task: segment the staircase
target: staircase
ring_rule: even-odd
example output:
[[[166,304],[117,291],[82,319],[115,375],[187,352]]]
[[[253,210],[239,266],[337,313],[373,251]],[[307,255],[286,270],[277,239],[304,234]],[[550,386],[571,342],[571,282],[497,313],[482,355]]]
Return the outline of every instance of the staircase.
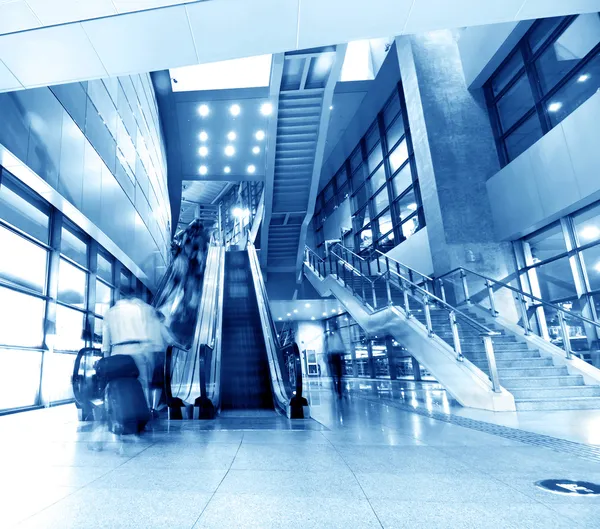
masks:
[[[258,307],[249,266],[249,259],[246,251],[230,251],[225,254],[225,273],[222,336],[221,406],[223,410],[256,409],[274,409],[269,367]]]
[[[555,366],[551,357],[542,357],[539,350],[530,348],[524,339],[509,334],[475,314],[469,313],[472,318],[501,334],[492,338],[500,383],[506,389],[513,394],[517,411],[583,409],[600,408],[600,386],[585,385],[581,375],[569,375],[566,366]],[[462,352],[465,357],[489,376],[489,371],[483,342],[477,332],[459,322]],[[435,334],[449,345],[453,345],[453,337],[447,311],[431,309],[432,324]],[[421,312],[414,312],[415,318],[425,325],[425,315]]]

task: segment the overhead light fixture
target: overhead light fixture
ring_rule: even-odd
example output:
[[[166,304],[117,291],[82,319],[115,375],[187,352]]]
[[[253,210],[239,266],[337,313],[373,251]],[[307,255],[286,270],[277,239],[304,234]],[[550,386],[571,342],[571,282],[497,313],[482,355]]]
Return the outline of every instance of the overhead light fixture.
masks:
[[[333,105],[330,105],[329,108],[329,110],[333,110],[334,106],[333,108]]]
[[[260,111],[262,115],[267,116],[271,115],[273,108],[271,103],[264,103],[261,107]]]
[[[260,148],[258,146],[254,146],[252,150],[253,154],[257,155],[258,154],[260,153]]]
[[[242,209],[238,207],[235,207],[232,211],[232,215],[237,218],[240,218],[242,215]]]
[[[586,81],[590,78],[590,75],[588,74],[583,74],[579,76],[577,80],[578,82],[582,83]]]
[[[312,315],[311,320],[315,320],[315,317],[313,316]]]
[[[207,117],[210,111],[208,105],[204,104],[201,104],[198,109],[198,111],[201,117]]]
[[[331,311],[332,313],[336,313],[336,309],[332,309]]]
[[[305,308],[310,308],[311,306],[311,304],[310,303],[306,303],[305,306]]]
[[[247,167],[247,172],[250,174],[254,174],[256,170],[256,167],[252,164]]]
[[[278,319],[279,321],[283,321],[281,320],[284,318],[280,317]]]
[[[295,314],[299,312],[297,311],[299,310],[295,309],[293,311]]]
[[[225,166],[224,168],[224,172],[225,174],[229,174],[231,172],[231,168],[229,166]]]
[[[202,157],[206,157],[208,154],[208,148],[205,146],[201,146],[198,151],[200,156]]]
[[[239,115],[241,111],[241,109],[239,105],[238,104],[234,104],[230,106],[230,111],[231,115],[235,117]]]
[[[199,135],[199,140],[202,142],[204,142],[208,140],[208,135],[206,131],[201,131]]]
[[[548,105],[548,110],[551,112],[556,112],[562,108],[563,104],[560,102],[553,102]]]
[[[327,312],[323,312],[322,315],[323,316],[327,316]]]
[[[226,146],[224,151],[226,156],[232,157],[235,153],[235,148],[231,145],[227,145],[229,146]]]
[[[199,174],[202,175],[206,175],[208,171],[207,166],[203,165],[199,167]]]
[[[265,136],[265,132],[261,130],[260,130],[255,133],[256,140],[260,141],[264,140]]]
[[[228,133],[227,137],[229,141],[234,141],[237,137],[236,133],[233,131],[232,131]]]
[[[290,317],[291,317],[291,313],[287,313],[287,316]]]

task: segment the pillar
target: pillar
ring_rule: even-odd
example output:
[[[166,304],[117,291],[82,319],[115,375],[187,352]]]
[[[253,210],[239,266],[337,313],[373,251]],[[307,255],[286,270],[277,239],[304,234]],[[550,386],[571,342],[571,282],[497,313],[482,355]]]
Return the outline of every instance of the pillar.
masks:
[[[397,367],[393,344],[394,340],[392,336],[387,336],[385,341],[388,361],[390,377],[390,380],[397,380]]]
[[[413,372],[415,382],[416,381],[422,381],[420,365],[418,361],[413,357],[411,357],[411,361]]]

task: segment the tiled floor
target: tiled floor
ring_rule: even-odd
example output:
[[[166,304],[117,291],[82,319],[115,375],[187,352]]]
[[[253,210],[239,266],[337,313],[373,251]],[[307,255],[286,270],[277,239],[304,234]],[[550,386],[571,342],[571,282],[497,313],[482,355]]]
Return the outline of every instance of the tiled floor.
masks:
[[[600,482],[600,464],[436,420],[360,397],[360,388],[349,398],[338,404],[325,389],[311,389],[313,420],[290,422],[280,416],[228,416],[212,422],[160,422],[137,442],[125,442],[122,456],[115,442],[101,452],[88,451],[89,425],[78,424],[73,406],[0,417],[0,526],[45,529],[128,528],[349,528],[600,528],[600,498],[555,495],[535,488],[534,482],[547,478],[566,478]]]

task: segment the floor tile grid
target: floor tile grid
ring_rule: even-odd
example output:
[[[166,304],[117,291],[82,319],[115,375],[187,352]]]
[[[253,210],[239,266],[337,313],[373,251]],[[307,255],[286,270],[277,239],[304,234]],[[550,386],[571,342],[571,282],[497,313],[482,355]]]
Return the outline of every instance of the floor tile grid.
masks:
[[[433,419],[464,427],[481,432],[503,437],[507,439],[516,441],[534,446],[543,446],[553,450],[596,462],[600,462],[600,447],[593,446],[518,429],[485,422],[435,411],[431,411],[402,404],[390,399],[382,398],[375,398],[357,394],[356,397],[373,402],[383,402],[396,408]]]
[[[233,466],[233,464],[242,445],[244,437],[244,435],[242,432],[242,437],[240,440],[238,447],[234,456],[225,474],[211,495],[208,501],[197,518],[192,526],[191,525],[192,529],[197,526],[204,513],[217,493],[221,485],[227,477]]]
[[[334,443],[329,439],[321,432],[321,433],[328,443],[337,453],[344,462],[351,473],[354,479],[360,488],[373,513],[381,527],[384,528],[384,526],[378,514],[375,510],[372,504],[370,499],[365,492],[365,491],[354,471],[343,456]]]

